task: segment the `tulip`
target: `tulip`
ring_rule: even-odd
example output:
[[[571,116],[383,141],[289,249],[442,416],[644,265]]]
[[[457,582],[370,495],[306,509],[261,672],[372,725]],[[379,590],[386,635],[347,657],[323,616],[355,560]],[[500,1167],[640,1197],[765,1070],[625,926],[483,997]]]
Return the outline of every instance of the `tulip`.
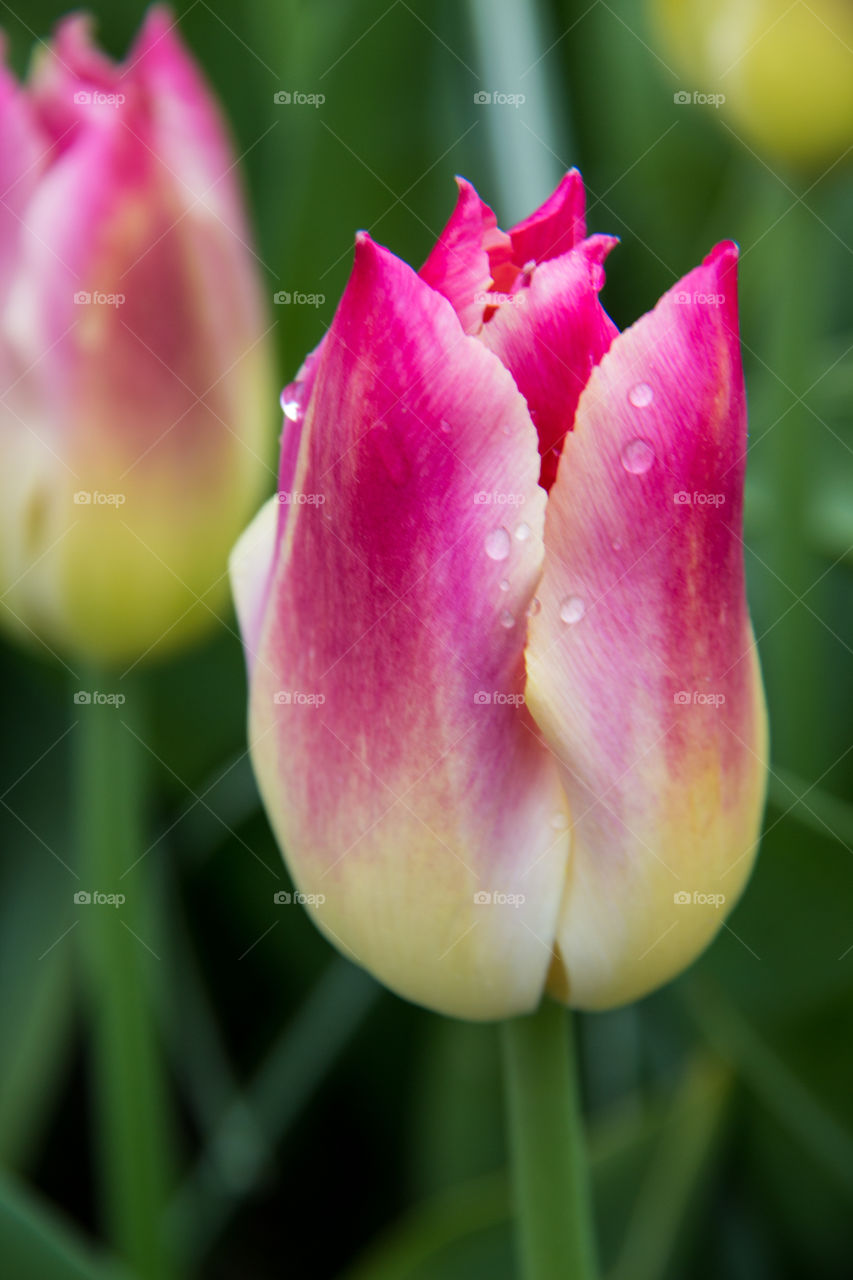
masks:
[[[663,37],[697,92],[726,95],[723,115],[750,146],[804,168],[830,165],[848,151],[853,141],[853,12],[846,0],[811,0],[807,5],[783,0],[700,0],[650,0],[651,13]]]
[[[741,525],[747,423],[738,336],[735,245],[721,244],[635,325],[620,335],[598,301],[611,237],[585,237],[583,187],[573,171],[538,211],[507,234],[465,181],[452,217],[419,275],[363,232],[357,237],[354,269],[329,331],[286,392],[278,499],[263,507],[232,553],[232,579],[249,669],[251,757],[263,800],[295,882],[321,929],[340,949],[401,995],[447,1014],[475,1019],[505,1017],[535,1008],[545,990],[578,1008],[605,1008],[638,998],[684,969],[715,935],[746,881],[754,857],[765,785],[766,731],[762,688],[745,597]]]
[[[0,68],[3,215],[0,261],[3,474],[0,525],[0,588],[3,624],[19,635],[104,663],[183,643],[209,625],[227,597],[227,550],[259,501],[265,479],[271,369],[265,318],[232,150],[219,110],[165,11],[155,8],[148,15],[124,65],[113,64],[92,42],[88,19],[78,15],[62,20],[52,44],[39,53],[25,86]]]

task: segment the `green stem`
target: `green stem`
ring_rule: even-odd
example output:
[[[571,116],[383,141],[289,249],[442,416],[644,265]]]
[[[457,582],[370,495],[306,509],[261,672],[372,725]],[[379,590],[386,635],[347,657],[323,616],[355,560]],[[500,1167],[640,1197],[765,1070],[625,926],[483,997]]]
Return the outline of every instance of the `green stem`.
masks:
[[[79,904],[79,928],[91,1014],[91,1067],[97,1144],[96,1167],[107,1232],[118,1253],[130,1265],[139,1280],[171,1280],[177,1272],[165,1246],[164,1213],[171,1182],[167,1094],[150,996],[152,967],[160,964],[146,911],[144,861],[135,866],[145,849],[142,837],[145,789],[142,768],[144,753],[132,729],[138,718],[141,693],[136,685],[127,691],[126,706],[92,702],[77,709],[78,771],[75,790],[81,890],[93,899]],[[87,676],[86,691],[108,692],[115,683],[101,671]],[[125,895],[120,906],[97,901],[94,894]]]
[[[571,1022],[564,1009],[546,999],[535,1014],[505,1022],[502,1029],[508,1120],[521,1277],[525,1280],[593,1280],[597,1274],[590,1191]]]

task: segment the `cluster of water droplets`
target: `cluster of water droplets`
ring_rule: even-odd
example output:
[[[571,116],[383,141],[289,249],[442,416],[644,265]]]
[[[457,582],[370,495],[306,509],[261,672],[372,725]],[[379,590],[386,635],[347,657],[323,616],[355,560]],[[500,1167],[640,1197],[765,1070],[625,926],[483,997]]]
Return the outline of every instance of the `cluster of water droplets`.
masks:
[[[486,535],[484,545],[487,556],[494,561],[501,562],[509,558],[514,540],[524,543],[532,536],[532,530],[528,524],[520,522],[512,534],[503,526],[492,530]],[[642,475],[649,471],[655,461],[654,449],[645,438],[637,436],[627,442],[621,450],[621,463],[625,470],[631,475]],[[584,618],[586,611],[586,602],[581,596],[572,594],[566,597],[559,603],[558,614],[561,622],[567,626],[574,626]],[[646,409],[654,403],[654,391],[650,384],[643,381],[633,385],[628,392],[628,400],[635,409]],[[515,625],[515,619],[509,610],[505,608],[499,614],[500,625],[509,630]],[[541,602],[534,597],[526,612],[528,617],[536,616],[541,610]],[[510,581],[504,577],[498,585],[502,592],[510,591]],[[622,541],[616,538],[611,544],[613,550],[619,552],[622,548]]]

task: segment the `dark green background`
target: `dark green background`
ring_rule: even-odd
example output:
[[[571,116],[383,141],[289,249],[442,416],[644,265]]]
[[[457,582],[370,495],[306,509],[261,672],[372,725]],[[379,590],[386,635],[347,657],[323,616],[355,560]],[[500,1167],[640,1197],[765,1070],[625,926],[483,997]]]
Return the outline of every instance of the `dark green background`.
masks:
[[[461,0],[286,0],[229,5],[195,0],[181,16],[181,29],[227,109],[245,174],[284,382],[323,333],[346,279],[358,227],[419,265],[452,207],[455,171],[469,177],[507,225],[541,200],[566,167],[577,163],[589,185],[589,228],[619,234],[603,299],[620,327],[633,321],[722,237],[740,242],[743,340],[751,418],[746,562],[775,735],[765,839],[750,888],[712,948],[686,976],[633,1008],[579,1019],[602,1254],[610,1280],[781,1280],[849,1277],[853,1212],[853,861],[851,616],[853,320],[850,281],[853,181],[845,163],[826,174],[795,174],[742,145],[724,111],[673,107],[681,82],[634,3],[492,3],[492,39],[513,49],[531,19],[541,62],[518,83],[503,83]],[[496,1029],[455,1023],[405,1005],[337,958],[301,912],[274,908],[270,888],[288,886],[245,760],[243,659],[233,629],[217,628],[202,648],[145,674],[152,796],[146,877],[157,902],[147,974],[177,1115],[175,1229],[191,1272],[215,1280],[280,1276],[504,1280],[512,1271]],[[100,1225],[91,1146],[90,1038],[75,933],[51,946],[74,920],[69,877],[48,849],[74,860],[68,822],[74,730],[38,761],[74,720],[67,674],[51,661],[4,646],[0,654],[5,731],[0,762],[2,893],[0,897],[0,1158],[10,1174],[2,1184],[0,1251],[22,1214],[36,1213],[35,1237],[88,1236],[75,1276],[107,1274],[87,1253]],[[23,21],[3,2],[0,14],[18,70],[61,13],[59,5],[29,0]],[[129,2],[94,5],[105,47],[122,56],[144,11]],[[524,109],[474,106],[474,91],[496,88],[529,96]],[[279,88],[326,94],[322,108],[274,105]],[[326,295],[320,308],[272,306],[277,289]],[[53,1275],[19,1259],[13,1280]]]

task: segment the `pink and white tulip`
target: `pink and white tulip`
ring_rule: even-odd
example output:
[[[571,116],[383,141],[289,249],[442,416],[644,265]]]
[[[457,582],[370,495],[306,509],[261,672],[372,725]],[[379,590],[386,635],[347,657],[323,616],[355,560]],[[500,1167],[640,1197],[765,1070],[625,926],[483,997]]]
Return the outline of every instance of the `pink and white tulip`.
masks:
[[[540,210],[507,234],[465,181],[450,221],[420,274],[364,234],[357,236],[354,270],[329,332],[286,392],[279,497],[263,509],[233,551],[232,576],[249,668],[251,754],[261,793],[294,880],[329,939],[395,991],[442,1013],[495,1019],[533,1009],[545,990],[580,1008],[604,1008],[637,998],[683,970],[713,938],[747,879],[754,857],[765,787],[766,727],[763,694],[744,590],[741,515],[746,438],[733,244],[720,245],[633,327],[620,335],[598,301],[610,237],[585,237],[583,184],[573,171]]]
[[[88,19],[78,14],[62,21],[51,45],[39,51],[24,86],[0,66],[0,162],[3,199],[0,208],[0,442],[4,464],[0,508],[1,623],[20,635],[103,660],[131,657],[184,640],[210,624],[217,606],[227,598],[227,551],[263,492],[270,424],[268,405],[271,370],[265,316],[233,152],[216,103],[183,45],[168,12],[155,8],[148,15],[124,65],[112,63],[92,42]]]

